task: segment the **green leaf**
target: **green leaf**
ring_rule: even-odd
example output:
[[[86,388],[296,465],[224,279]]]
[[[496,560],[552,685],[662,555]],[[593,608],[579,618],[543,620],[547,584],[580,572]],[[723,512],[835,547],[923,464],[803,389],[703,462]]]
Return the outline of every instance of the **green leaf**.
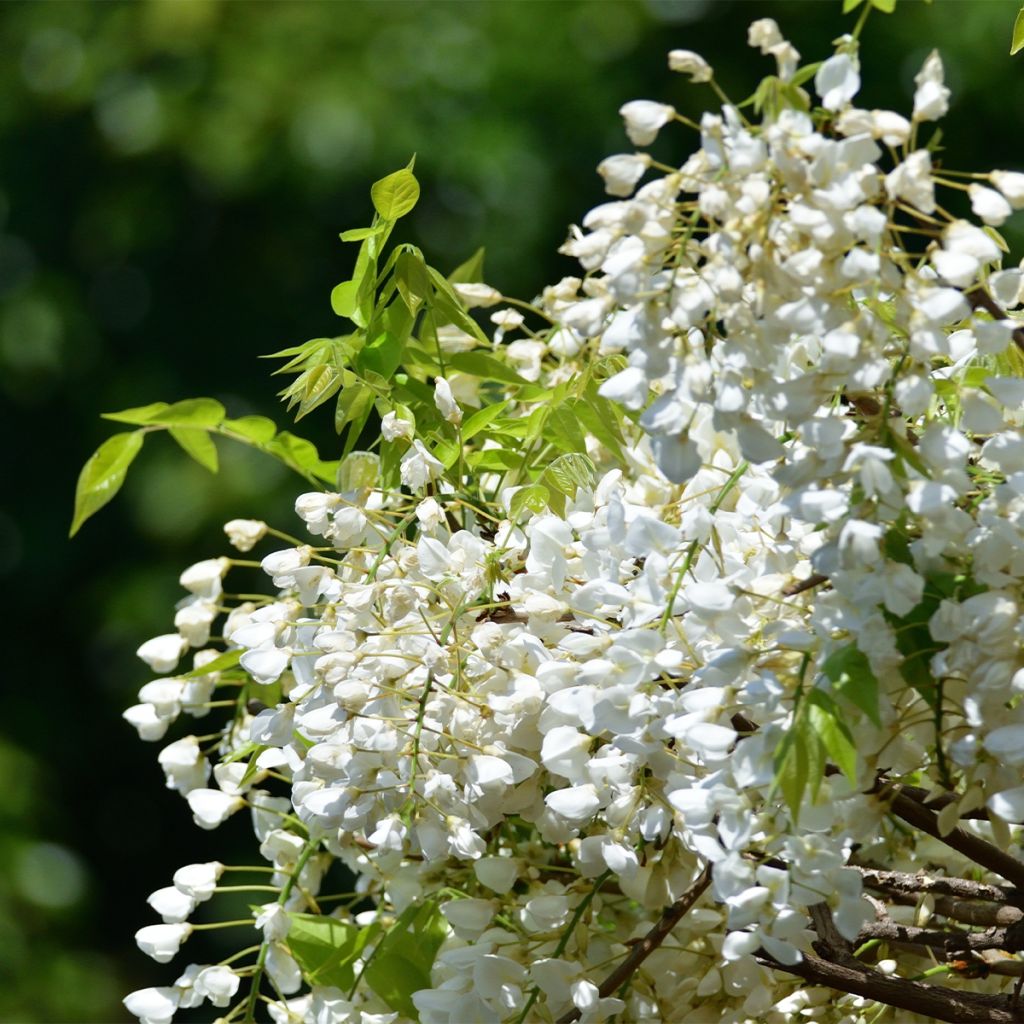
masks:
[[[339,493],[348,493],[375,488],[379,483],[381,471],[381,459],[376,453],[365,451],[353,451],[340,461],[337,476]]]
[[[526,384],[525,380],[510,367],[493,356],[483,352],[471,351],[452,355],[447,361],[450,368],[480,378],[512,384]]]
[[[891,14],[894,12],[896,4],[896,0],[870,0],[872,7],[886,14]]]
[[[797,70],[787,84],[795,87],[799,87],[814,77],[823,62],[819,61],[802,66]],[[863,0],[856,0],[857,4]]]
[[[480,283],[484,281],[484,262],[485,250],[481,247],[467,260],[458,266],[448,277],[450,283]]]
[[[420,1019],[411,997],[414,992],[431,986],[431,969],[438,950],[448,934],[448,926],[435,898],[406,908],[379,943],[365,971],[366,981],[377,995],[391,1008],[415,1020]]]
[[[215,444],[206,429],[199,427],[181,427],[173,426],[168,429],[170,434],[183,450],[197,462],[212,473],[217,473],[219,465],[217,449]]]
[[[625,461],[618,421],[618,412],[609,401],[597,395],[595,386],[593,391],[588,387],[585,398],[577,401],[571,406],[572,412],[589,432],[621,462]]]
[[[219,426],[225,418],[226,412],[223,405],[214,399],[206,398],[197,398],[180,401],[170,405],[162,402],[114,413],[103,414],[103,418],[132,424],[143,425],[213,427]]]
[[[252,415],[223,421],[222,428],[260,445],[265,444],[273,439],[277,432],[277,428],[274,422],[265,416]]]
[[[342,383],[342,375],[332,367],[326,364],[321,364],[303,374],[298,380],[303,381],[298,411],[295,418],[297,422],[314,409],[328,400],[338,391]]]
[[[300,967],[304,979],[309,985],[330,986],[347,991],[355,983],[353,964],[365,947],[375,926],[361,928],[351,923],[327,916],[289,912],[290,923],[286,941],[289,951]]]
[[[796,720],[785,737],[776,755],[774,787],[781,791],[784,799],[790,810],[794,823],[797,823],[810,776],[808,751],[811,743],[817,743],[817,738],[810,734],[799,715]]]
[[[113,421],[136,425],[152,423],[152,417],[170,408],[169,402],[156,402],[145,406],[131,408],[117,412],[101,414],[102,418]]]
[[[243,649],[239,648],[225,652],[202,666],[177,675],[173,678],[182,679],[199,678],[213,673],[225,671],[237,666],[244,651]]]
[[[268,747],[251,741],[242,746],[234,749],[230,754],[224,755],[220,758],[221,763],[232,763],[252,757],[253,753],[257,755]]]
[[[344,387],[339,395],[335,416],[335,430],[339,434],[348,423],[357,421],[372,408],[374,400],[374,394],[371,388],[358,377],[353,383]]]
[[[540,514],[548,508],[548,493],[546,488],[540,485],[535,484],[519,488],[513,495],[509,505],[509,513],[512,523],[518,522],[525,510]]]
[[[1013,28],[1010,55],[1014,55],[1024,48],[1024,8],[1023,6],[1016,16]]]
[[[123,484],[128,468],[142,447],[144,438],[144,431],[130,431],[116,434],[104,441],[87,461],[80,472],[76,489],[74,513],[69,536],[74,536],[85,521],[112,499]]]
[[[286,431],[281,431],[274,439],[265,446],[266,450],[276,455],[287,463],[295,466],[333,485],[336,478],[336,464],[321,460],[316,448],[312,442]]]
[[[454,291],[448,281],[433,267],[427,266],[427,271],[434,288],[434,294],[429,304],[439,317],[439,324],[452,323],[464,332],[473,336],[482,343],[489,345],[490,341],[473,318],[468,313],[462,301]]]
[[[584,435],[578,418],[567,404],[563,404],[551,409],[544,431],[544,438],[560,449],[569,452],[584,452],[586,447]]]
[[[946,574],[931,574],[926,579],[926,587],[922,601],[904,616],[898,617],[887,612],[883,613],[887,621],[892,626],[897,648],[904,657],[898,669],[905,680],[933,709],[939,706],[939,687],[931,672],[931,658],[949,645],[932,638],[929,623],[944,597],[952,597],[951,587],[955,589],[955,579]],[[892,532],[886,535],[887,540]]]
[[[849,729],[839,716],[838,708],[828,695],[820,690],[815,690],[806,696],[808,717],[810,726],[820,741],[826,754],[852,783],[856,783],[856,748]]]
[[[165,410],[152,416],[149,423],[172,426],[216,427],[222,423],[226,415],[226,410],[220,402],[209,398],[195,398],[174,403]]]
[[[871,669],[867,658],[857,647],[855,643],[851,643],[832,653],[821,666],[821,671],[832,681],[834,691],[861,709],[876,726],[881,727],[881,721],[879,711],[879,690],[878,681]]]
[[[361,282],[357,280],[349,280],[338,284],[332,289],[331,298],[332,309],[338,316],[351,319],[356,311],[359,287]]]
[[[420,188],[416,178],[410,169],[406,168],[395,172],[375,182],[371,188],[371,198],[378,214],[386,221],[394,221],[409,213],[416,205],[420,192]]]
[[[402,361],[405,348],[405,339],[385,331],[362,349],[356,361],[356,368],[363,372],[370,371],[375,372],[386,381],[390,379]]]
[[[843,0],[842,13],[846,14],[857,8],[864,0]]]
[[[540,480],[571,500],[575,499],[578,488],[588,489],[594,487],[595,467],[590,458],[583,453],[569,453],[556,458],[545,470]]]
[[[485,428],[498,418],[508,405],[509,401],[502,401],[485,406],[466,419],[462,426],[461,434],[463,441],[467,441]]]
[[[371,227],[351,229],[341,233],[339,237],[344,242],[350,242],[361,241],[368,238],[377,236],[387,230],[387,225],[384,221]]]
[[[434,444],[431,453],[434,457],[441,461],[445,468],[449,468],[457,462],[461,451],[460,447],[454,442],[443,439],[438,439]]]
[[[479,471],[495,471],[499,472],[514,469],[520,465],[522,457],[519,452],[506,449],[495,448],[471,452],[466,457],[466,464],[470,467]]]
[[[395,264],[394,275],[397,288],[411,315],[415,315],[423,304],[432,295],[431,281],[422,257],[419,253],[406,250],[399,255]]]

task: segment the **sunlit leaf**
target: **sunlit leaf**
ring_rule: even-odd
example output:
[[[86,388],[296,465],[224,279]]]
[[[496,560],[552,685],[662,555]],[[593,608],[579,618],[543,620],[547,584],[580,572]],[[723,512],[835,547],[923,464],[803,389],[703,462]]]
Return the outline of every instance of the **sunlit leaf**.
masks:
[[[882,726],[879,711],[879,690],[878,681],[871,669],[867,657],[857,648],[856,644],[851,643],[834,652],[822,665],[821,670],[832,681],[834,691],[860,708],[877,727]]]
[[[123,484],[128,468],[142,447],[144,438],[144,431],[133,431],[116,434],[104,441],[83,466],[77,482],[73,520],[69,536],[74,536],[84,522],[113,498]]]
[[[365,972],[366,981],[375,993],[391,1008],[415,1020],[420,1018],[411,997],[414,992],[431,987],[431,969],[438,950],[448,934],[448,925],[435,899],[430,899],[421,904],[413,904],[404,911],[380,941]]]
[[[419,198],[420,188],[417,180],[410,169],[401,169],[375,182],[371,188],[371,198],[378,214],[386,221],[394,221],[409,213],[415,206]]]
[[[286,940],[289,951],[300,967],[305,981],[310,985],[335,987],[346,991],[353,985],[355,978],[353,964],[366,946],[375,926],[361,928],[351,923],[327,916],[292,912],[288,915],[291,921]]]
[[[174,426],[169,428],[169,433],[179,446],[197,462],[212,473],[217,473],[219,464],[216,445],[205,428],[197,427],[180,427]]]

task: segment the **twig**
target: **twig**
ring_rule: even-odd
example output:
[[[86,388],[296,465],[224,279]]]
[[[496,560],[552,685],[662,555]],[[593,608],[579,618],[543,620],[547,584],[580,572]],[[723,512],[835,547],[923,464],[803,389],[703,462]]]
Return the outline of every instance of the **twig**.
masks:
[[[957,897],[963,899],[1015,904],[1023,898],[1015,888],[1000,887],[958,878],[935,878],[925,875],[883,870],[851,864],[860,872],[865,885],[876,890],[902,894],[932,893],[936,895]]]
[[[963,294],[973,309],[983,309],[991,314],[995,320],[1004,321],[1011,319],[1005,316],[1005,312],[983,288],[977,287]],[[1024,325],[1014,329],[1012,339],[1019,349],[1024,350]]]
[[[1024,919],[1024,912],[1019,907],[972,901],[967,901],[941,896],[935,898],[935,912],[943,916],[968,924],[981,927],[1006,928]]]
[[[798,582],[787,587],[781,592],[783,597],[792,597],[814,588],[828,581],[828,577],[821,574],[813,574]]]
[[[928,930],[924,928],[901,925],[889,920],[863,925],[856,939],[858,945],[871,939],[879,939],[883,941],[895,941],[944,950],[948,954],[994,949],[1004,949],[1006,944],[1006,929],[995,929],[982,933]]]
[[[794,965],[782,964],[762,949],[757,955],[759,962],[773,969],[792,974],[814,985],[820,985],[860,996],[918,1014],[954,1024],[1021,1024],[1024,1020],[1024,1014],[1014,1007],[1008,996],[966,993],[952,989],[885,975],[873,970],[832,963],[812,954],[804,953],[802,961]]]
[[[905,821],[961,853],[969,860],[1002,876],[1018,888],[1024,888],[1024,863],[1005,853],[993,845],[959,828],[955,828],[943,836],[938,826],[937,815],[909,796],[899,787],[892,799],[890,806],[892,812]]]
[[[649,955],[662,944],[674,928],[707,889],[711,880],[711,867],[709,863],[696,880],[682,896],[663,912],[660,919],[639,942],[635,944],[626,959],[606,977],[599,987],[599,997],[604,998],[610,996],[632,977]],[[580,1009],[574,1009],[558,1019],[557,1024],[573,1024],[580,1016]]]

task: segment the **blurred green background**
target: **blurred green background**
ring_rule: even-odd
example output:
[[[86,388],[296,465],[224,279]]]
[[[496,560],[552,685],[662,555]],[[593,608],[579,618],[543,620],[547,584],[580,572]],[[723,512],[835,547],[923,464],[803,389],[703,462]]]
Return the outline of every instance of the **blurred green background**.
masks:
[[[337,330],[327,297],[355,255],[337,240],[338,230],[369,223],[368,184],[416,154],[424,199],[399,232],[446,270],[486,243],[490,283],[527,298],[574,267],[555,253],[569,225],[604,197],[594,166],[608,153],[628,151],[616,109],[634,97],[664,100],[696,115],[711,95],[666,71],[665,52],[679,46],[703,52],[735,99],[746,97],[770,64],[745,45],[746,25],[756,17],[774,16],[808,61],[826,56],[830,40],[852,25],[836,1],[627,0],[220,3],[215,0],[146,0],[134,3],[8,3],[0,7],[0,379],[5,467],[0,505],[0,556],[9,631],[0,745],[0,1021],[124,1021],[119,997],[135,987],[173,982],[175,967],[154,965],[134,949],[132,933],[155,918],[143,901],[186,861],[230,858],[249,832],[242,815],[214,834],[197,831],[181,798],[163,789],[154,746],[142,744],[119,716],[149,675],[132,653],[141,641],[169,629],[182,567],[225,550],[220,524],[235,516],[268,518],[291,530],[296,483],[246,451],[222,449],[222,472],[214,479],[160,438],[139,459],[121,496],[70,543],[65,538],[80,464],[110,431],[98,413],[153,401],[214,394],[236,415],[256,411],[286,422],[260,354]],[[1021,168],[1024,65],[1006,55],[1017,0],[902,0],[894,17],[874,16],[865,33],[863,105],[909,109],[913,75],[932,46],[941,48],[955,98],[944,126],[951,166]],[[243,944],[237,933],[192,938],[179,962],[214,960]],[[305,428],[328,454],[334,441],[325,414]],[[662,144],[665,159],[683,160],[690,142],[680,130]]]

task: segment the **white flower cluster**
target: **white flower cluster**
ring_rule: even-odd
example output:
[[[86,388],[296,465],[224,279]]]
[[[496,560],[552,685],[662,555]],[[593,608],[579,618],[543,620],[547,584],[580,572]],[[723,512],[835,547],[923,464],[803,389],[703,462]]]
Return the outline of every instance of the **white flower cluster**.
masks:
[[[148,1024],[170,1021],[177,1006],[228,1006],[244,977],[254,990],[226,1019],[252,1020],[264,975],[275,993],[266,1002],[275,1023],[386,1024],[411,1014],[368,980],[390,924],[416,906],[437,906],[443,934],[412,1006],[423,1024],[571,1020],[864,1020],[865,998],[822,1001],[767,964],[797,965],[816,939],[810,908],[826,906],[838,935],[852,942],[875,917],[857,866],[878,862],[913,871],[946,855],[890,824],[888,798],[899,781],[950,794],[939,820],[943,834],[982,807],[990,822],[971,826],[1005,847],[1024,816],[1024,384],[1013,312],[1021,306],[1022,272],[1002,269],[996,225],[1024,201],[1024,174],[962,175],[936,168],[920,133],[946,110],[949,94],[936,53],[921,68],[911,116],[852,106],[860,85],[856,40],[846,36],[813,77],[820,107],[798,83],[799,56],[770,19],[753,24],[749,41],[779,64],[756,124],[731,103],[701,118],[699,146],[681,166],[633,190],[655,163],[647,153],[613,155],[600,166],[614,200],[591,211],[564,247],[585,271],[546,290],[540,304],[553,329],[508,342],[524,318],[497,314],[494,356],[520,345],[524,377],[544,385],[566,380],[598,360],[618,364],[599,389],[638,420],[619,467],[593,436],[586,442],[601,475],[557,510],[517,509],[514,489],[495,486],[489,508],[475,507],[444,481],[445,464],[400,416],[384,416],[384,441],[404,445],[401,492],[304,493],[295,505],[315,544],[296,543],[261,558],[275,592],[264,599],[227,599],[222,581],[233,559],[204,561],[186,571],[174,633],[144,643],[138,654],[164,676],[194,647],[194,670],[147,684],[127,716],[144,740],[159,740],[181,713],[198,716],[225,702],[237,710],[222,732],[173,741],[158,760],[203,829],[248,806],[278,900],[257,910],[259,957],[251,966],[190,966],[174,986],[133,992],[126,1006]],[[189,865],[150,900],[165,922],[137,933],[143,951],[166,963],[193,929],[187,916],[214,893],[223,865]],[[310,911],[364,933],[347,988],[316,983],[289,935]],[[710,864],[710,889],[613,993],[600,984],[676,902],[699,886]],[[670,105],[637,100],[622,109],[630,141],[645,146],[680,115]],[[438,377],[433,400],[446,423],[462,424],[461,389]],[[344,899],[318,898],[322,879],[337,860],[355,881]],[[698,54],[673,50],[669,66],[703,84],[714,74]],[[241,552],[267,535],[262,522],[235,519],[226,532]],[[959,193],[985,227],[948,212],[935,187]],[[219,616],[225,651],[206,647]],[[213,702],[215,689],[244,699]]]

